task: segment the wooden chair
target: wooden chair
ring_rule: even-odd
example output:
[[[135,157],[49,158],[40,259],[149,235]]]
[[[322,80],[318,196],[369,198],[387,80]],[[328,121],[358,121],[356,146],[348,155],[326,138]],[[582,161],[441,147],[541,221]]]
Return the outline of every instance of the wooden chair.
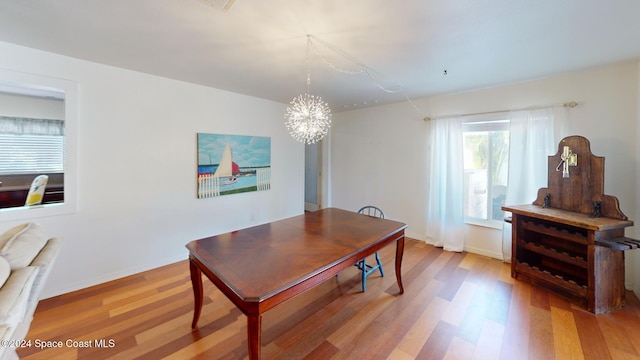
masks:
[[[354,265],[361,271],[362,287],[362,291],[365,292],[366,290],[366,277],[378,269],[382,277],[384,277],[384,273],[382,265],[379,257],[378,252],[375,253],[376,265],[371,265],[367,264],[365,258],[359,261]],[[365,206],[358,210],[358,213],[370,216],[384,219],[385,216],[382,210],[377,207],[369,205],[370,206]]]

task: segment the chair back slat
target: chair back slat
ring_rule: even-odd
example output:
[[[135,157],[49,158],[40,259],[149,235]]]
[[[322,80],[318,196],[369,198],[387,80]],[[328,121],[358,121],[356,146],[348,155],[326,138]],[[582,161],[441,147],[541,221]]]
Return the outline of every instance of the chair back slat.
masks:
[[[370,216],[384,219],[385,217],[383,211],[379,208],[375,206],[368,205],[363,207],[358,210],[358,213]]]

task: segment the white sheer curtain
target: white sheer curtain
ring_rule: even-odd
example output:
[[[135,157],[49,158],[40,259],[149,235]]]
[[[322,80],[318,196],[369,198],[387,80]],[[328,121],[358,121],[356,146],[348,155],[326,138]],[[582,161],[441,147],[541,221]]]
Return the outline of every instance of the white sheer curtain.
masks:
[[[510,144],[508,182],[505,205],[531,204],[536,198],[538,189],[547,186],[547,180],[548,156],[556,154],[559,141],[565,136],[568,129],[568,117],[565,109],[551,108],[515,111],[510,112]],[[505,261],[511,261],[511,224],[505,224],[503,232],[503,256]]]
[[[463,183],[464,179],[462,122],[461,118],[432,119],[430,126],[429,184],[427,210],[427,232],[426,237],[427,243],[443,248],[449,251],[463,251],[465,242],[464,233],[463,194]]]

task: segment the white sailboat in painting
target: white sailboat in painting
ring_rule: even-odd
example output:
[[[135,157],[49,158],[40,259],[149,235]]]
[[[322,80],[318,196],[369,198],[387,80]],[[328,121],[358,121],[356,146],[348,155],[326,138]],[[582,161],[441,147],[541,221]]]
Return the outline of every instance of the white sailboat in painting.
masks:
[[[232,184],[238,181],[239,176],[232,173],[239,170],[237,165],[233,163],[232,156],[232,152],[228,143],[224,150],[220,163],[213,176],[214,178],[218,178],[220,186]]]

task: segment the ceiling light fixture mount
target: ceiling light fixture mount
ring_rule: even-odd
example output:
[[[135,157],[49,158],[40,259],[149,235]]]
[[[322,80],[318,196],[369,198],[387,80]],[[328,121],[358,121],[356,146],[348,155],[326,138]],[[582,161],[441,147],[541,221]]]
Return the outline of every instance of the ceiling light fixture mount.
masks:
[[[307,92],[294,98],[291,102],[285,113],[285,124],[292,137],[298,141],[308,144],[313,144],[321,140],[328,132],[331,122],[331,112],[327,103],[322,100],[319,96],[310,95],[310,86],[311,82],[310,69],[309,51],[311,43],[311,37],[307,34],[307,50],[306,54],[307,70]]]

